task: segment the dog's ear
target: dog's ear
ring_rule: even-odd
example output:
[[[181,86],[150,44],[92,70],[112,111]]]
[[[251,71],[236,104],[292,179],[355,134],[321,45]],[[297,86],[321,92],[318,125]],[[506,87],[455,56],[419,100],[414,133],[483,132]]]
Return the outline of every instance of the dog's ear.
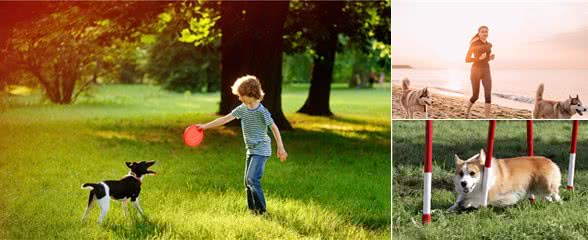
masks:
[[[133,164],[134,163],[128,162],[125,163],[128,168],[132,168]]]
[[[576,98],[577,99],[579,99],[579,95],[577,93]]]
[[[570,94],[569,97],[571,99],[573,99]]]
[[[484,166],[486,159],[486,155],[483,148],[482,150],[481,148],[478,158],[482,166],[483,164]]]
[[[464,163],[464,161],[460,159],[458,155],[456,154],[454,154],[455,165],[458,166],[456,165],[460,165]]]

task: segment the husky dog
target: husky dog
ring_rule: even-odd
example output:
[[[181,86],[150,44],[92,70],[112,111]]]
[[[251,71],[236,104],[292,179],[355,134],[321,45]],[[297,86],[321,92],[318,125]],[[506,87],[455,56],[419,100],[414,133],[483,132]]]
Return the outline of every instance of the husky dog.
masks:
[[[488,204],[497,207],[503,207],[515,204],[521,199],[528,198],[534,199],[535,194],[541,196],[547,201],[553,201],[560,202],[559,189],[561,182],[561,175],[559,167],[549,159],[541,156],[527,156],[523,157],[500,159],[492,158],[491,168],[489,169],[488,182]],[[455,155],[456,170],[454,179],[455,191],[459,194],[455,203],[448,211],[455,211],[470,208],[478,208],[482,203],[483,199],[483,191],[482,187],[484,174],[484,165],[486,157],[483,149],[479,153],[464,161]]]
[[[146,175],[154,175],[157,173],[148,169],[148,168],[155,164],[155,161],[143,161],[139,162],[126,162],[126,166],[131,170],[128,175],[119,180],[109,180],[96,183],[86,183],[82,185],[82,189],[91,189],[86,210],[81,221],[85,221],[89,212],[93,206],[97,201],[101,209],[101,212],[98,221],[101,224],[109,209],[111,199],[122,201],[122,204],[125,216],[127,215],[127,206],[129,198],[142,217],[144,212],[139,204],[139,194],[141,190],[142,178]]]
[[[431,107],[433,101],[431,92],[429,91],[427,87],[419,90],[412,90],[409,88],[410,82],[406,77],[402,82],[402,89],[401,104],[406,112],[406,119],[413,119],[413,112],[422,112],[425,114],[425,118],[428,118],[428,108]]]
[[[535,105],[533,113],[533,118],[537,119],[541,118],[552,119],[569,119],[576,113],[582,116],[587,109],[583,107],[581,102],[578,96],[574,97],[569,96],[569,98],[563,101],[558,102],[551,100],[544,100],[543,97],[544,85],[540,84],[537,90],[536,94]]]

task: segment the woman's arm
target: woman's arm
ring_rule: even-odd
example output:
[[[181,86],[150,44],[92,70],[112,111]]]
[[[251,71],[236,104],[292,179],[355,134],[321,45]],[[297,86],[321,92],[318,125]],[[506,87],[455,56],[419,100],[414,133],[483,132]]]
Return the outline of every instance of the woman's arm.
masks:
[[[467,63],[477,62],[477,60],[474,56],[473,58],[472,55],[474,52],[474,47],[471,43],[470,46],[466,55],[465,62],[466,60],[466,64]]]
[[[203,130],[216,127],[221,126],[235,119],[235,117],[230,113],[222,117],[220,117],[208,123],[204,124],[197,124],[198,127]]]
[[[282,140],[280,132],[276,124],[274,123],[272,123],[271,128],[272,131],[277,144],[278,149],[277,151],[277,155],[283,163],[284,160],[285,161],[288,156],[287,152],[285,150]]]
[[[478,62],[483,60],[487,58],[485,57],[488,57],[486,52],[484,52],[478,57],[477,58],[475,53],[477,50],[478,52],[480,48],[481,47],[477,46],[470,45],[470,47],[466,55],[466,63]],[[471,57],[472,54],[474,54],[474,57]]]

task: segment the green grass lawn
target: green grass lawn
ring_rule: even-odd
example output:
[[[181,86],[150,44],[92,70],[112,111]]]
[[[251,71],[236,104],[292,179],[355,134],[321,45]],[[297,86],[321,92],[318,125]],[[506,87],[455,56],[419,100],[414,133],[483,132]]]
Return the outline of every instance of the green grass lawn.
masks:
[[[63,106],[42,103],[37,95],[8,99],[11,106],[0,111],[0,239],[49,239],[58,238],[81,239],[177,238],[182,239],[322,239],[388,239],[390,235],[390,86],[367,90],[354,90],[335,85],[331,95],[331,106],[336,118],[312,117],[295,113],[306,99],[308,85],[286,86],[283,95],[284,112],[296,130],[281,133],[290,158],[283,164],[274,156],[268,161],[262,182],[266,195],[270,216],[253,216],[247,211],[243,180],[245,150],[240,129],[235,127],[224,127],[208,130],[200,148],[188,148],[182,144],[182,132],[187,125],[213,120],[218,107],[219,94],[178,94],[164,91],[155,86],[135,85],[111,85],[99,87],[73,105]],[[148,217],[142,221],[130,206],[131,217],[125,220],[119,202],[113,202],[103,227],[97,224],[98,208],[94,208],[86,224],[80,223],[89,191],[80,188],[81,183],[120,178],[128,173],[124,161],[157,160],[153,168],[159,175],[144,178],[140,202]]]
[[[432,202],[432,223],[426,227],[421,224],[423,181],[422,170],[424,155],[424,121],[394,121],[393,126],[393,180],[392,233],[395,239],[585,239],[588,235],[588,137],[586,133],[588,125],[581,121],[579,130],[575,177],[575,193],[570,193],[565,189],[572,127],[571,121],[534,121],[534,143],[535,155],[548,157],[558,164],[562,172],[562,187],[560,192],[563,198],[563,204],[547,203],[539,200],[534,206],[525,200],[510,208],[490,208],[459,213],[448,213],[447,209],[454,203],[453,184],[454,165],[453,154],[458,154],[462,159],[466,159],[479,152],[480,148],[485,148],[488,125],[487,121],[434,121],[434,128]],[[526,121],[497,121],[494,157],[504,158],[526,155]]]

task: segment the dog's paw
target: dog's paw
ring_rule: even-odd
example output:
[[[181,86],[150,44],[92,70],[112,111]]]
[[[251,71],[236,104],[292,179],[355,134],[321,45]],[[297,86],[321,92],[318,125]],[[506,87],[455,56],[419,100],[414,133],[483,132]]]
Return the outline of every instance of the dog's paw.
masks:
[[[458,204],[454,204],[454,205],[450,207],[447,211],[451,213],[458,212],[460,210],[460,206]]]

